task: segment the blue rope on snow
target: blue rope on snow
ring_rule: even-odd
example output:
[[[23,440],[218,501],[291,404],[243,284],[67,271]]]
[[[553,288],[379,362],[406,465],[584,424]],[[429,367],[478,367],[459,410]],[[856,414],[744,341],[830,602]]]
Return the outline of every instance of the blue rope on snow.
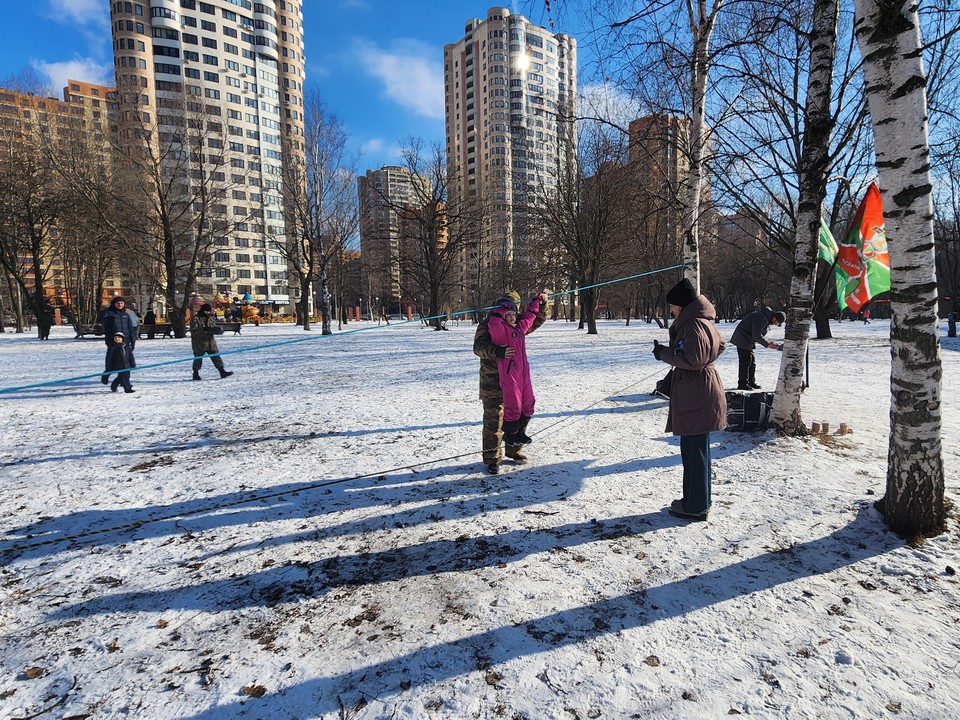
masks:
[[[327,338],[339,337],[360,332],[398,327],[406,324],[426,322],[433,320],[491,310],[497,306],[490,306],[482,308],[462,311],[402,321],[382,326],[357,328],[328,335],[316,335],[231,350],[224,351],[200,357],[215,357],[267,349]],[[58,385],[101,377],[107,373],[101,371],[73,377],[0,389],[0,395],[26,390]],[[681,264],[581,287],[569,289],[548,295],[548,299],[570,294],[585,290],[626,281],[685,267]],[[197,356],[192,356],[138,366],[124,370],[124,372],[133,372],[187,362],[192,362]],[[117,370],[108,374],[117,374]]]

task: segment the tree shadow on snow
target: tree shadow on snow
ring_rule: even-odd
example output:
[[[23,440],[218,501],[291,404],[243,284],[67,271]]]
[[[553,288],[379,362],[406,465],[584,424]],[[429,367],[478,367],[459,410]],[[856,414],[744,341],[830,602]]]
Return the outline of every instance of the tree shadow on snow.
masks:
[[[489,668],[517,659],[655,624],[663,620],[689,616],[719,603],[745,601],[752,595],[787,583],[828,573],[899,548],[903,543],[885,529],[878,513],[869,506],[863,506],[854,521],[826,536],[774,551],[698,575],[694,575],[643,590],[495,628],[452,641],[427,646],[337,675],[310,680],[281,691],[271,697],[272,707],[282,707],[286,717],[330,715],[372,696],[384,703],[415,685],[426,686],[473,672],[485,673]],[[469,570],[515,560],[551,548],[656,529],[670,523],[669,515],[657,514],[619,518],[599,523],[575,523],[544,531],[517,531],[463,541],[441,541],[407,549],[330,559],[258,578],[261,600],[289,601],[324,589],[323,583],[361,583],[427,573]],[[238,715],[246,706],[243,698],[233,703],[205,709],[187,720],[217,720]],[[159,609],[156,603],[141,604],[136,594],[116,600],[116,609]],[[84,615],[84,606],[75,606],[70,614]]]

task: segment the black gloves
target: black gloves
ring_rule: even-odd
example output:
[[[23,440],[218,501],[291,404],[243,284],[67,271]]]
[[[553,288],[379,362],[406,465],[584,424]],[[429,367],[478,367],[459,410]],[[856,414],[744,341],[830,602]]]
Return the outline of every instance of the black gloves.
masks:
[[[661,360],[661,352],[663,348],[656,339],[654,342],[654,347],[652,352],[656,360],[659,361]]]
[[[506,346],[496,346],[494,352],[495,356],[499,359],[505,359]]]

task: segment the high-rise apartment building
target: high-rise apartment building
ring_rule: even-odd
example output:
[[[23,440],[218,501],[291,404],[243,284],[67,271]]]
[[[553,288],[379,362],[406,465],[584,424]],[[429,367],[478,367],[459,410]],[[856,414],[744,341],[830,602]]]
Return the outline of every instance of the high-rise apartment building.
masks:
[[[397,166],[384,166],[379,170],[368,170],[364,176],[357,177],[360,208],[360,237],[362,261],[363,292],[367,293],[371,302],[375,297],[392,312],[400,312],[404,291],[403,268],[410,263],[412,232],[406,217],[407,211],[418,209],[426,200],[425,180],[410,173],[406,168]],[[407,286],[413,279],[407,278]]]
[[[284,0],[122,0],[110,0],[121,135],[127,141],[148,134],[149,142],[188,145],[191,162],[188,183],[213,176],[219,196],[194,212],[203,212],[205,227],[222,228],[202,266],[197,289],[203,295],[250,296],[259,302],[282,306],[290,303],[287,262],[281,249],[290,230],[286,222],[283,194],[284,164],[303,154],[304,117],[303,88],[305,66],[301,3]],[[166,172],[184,174],[183,167],[169,161]],[[193,141],[184,144],[183,138],[192,132]]]
[[[451,205],[457,207],[468,199],[484,212],[483,232],[471,248],[463,283],[475,292],[499,267],[508,267],[524,254],[526,236],[533,231],[528,209],[555,186],[563,168],[576,161],[575,107],[576,85],[576,40],[564,34],[555,34],[502,7],[489,8],[486,19],[467,20],[463,39],[444,47],[446,145]]]

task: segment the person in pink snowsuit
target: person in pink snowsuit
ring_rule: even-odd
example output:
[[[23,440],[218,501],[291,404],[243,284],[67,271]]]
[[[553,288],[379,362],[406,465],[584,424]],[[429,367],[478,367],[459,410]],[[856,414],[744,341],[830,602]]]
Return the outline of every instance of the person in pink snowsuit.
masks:
[[[532,299],[522,315],[518,317],[514,303],[507,299],[501,300],[497,308],[492,310],[488,326],[492,342],[496,345],[505,347],[514,351],[498,361],[499,378],[503,396],[503,429],[505,442],[509,447],[530,443],[531,439],[525,432],[528,423],[534,412],[535,402],[525,341],[526,333],[534,322],[542,304],[546,302],[546,294],[540,294]]]

